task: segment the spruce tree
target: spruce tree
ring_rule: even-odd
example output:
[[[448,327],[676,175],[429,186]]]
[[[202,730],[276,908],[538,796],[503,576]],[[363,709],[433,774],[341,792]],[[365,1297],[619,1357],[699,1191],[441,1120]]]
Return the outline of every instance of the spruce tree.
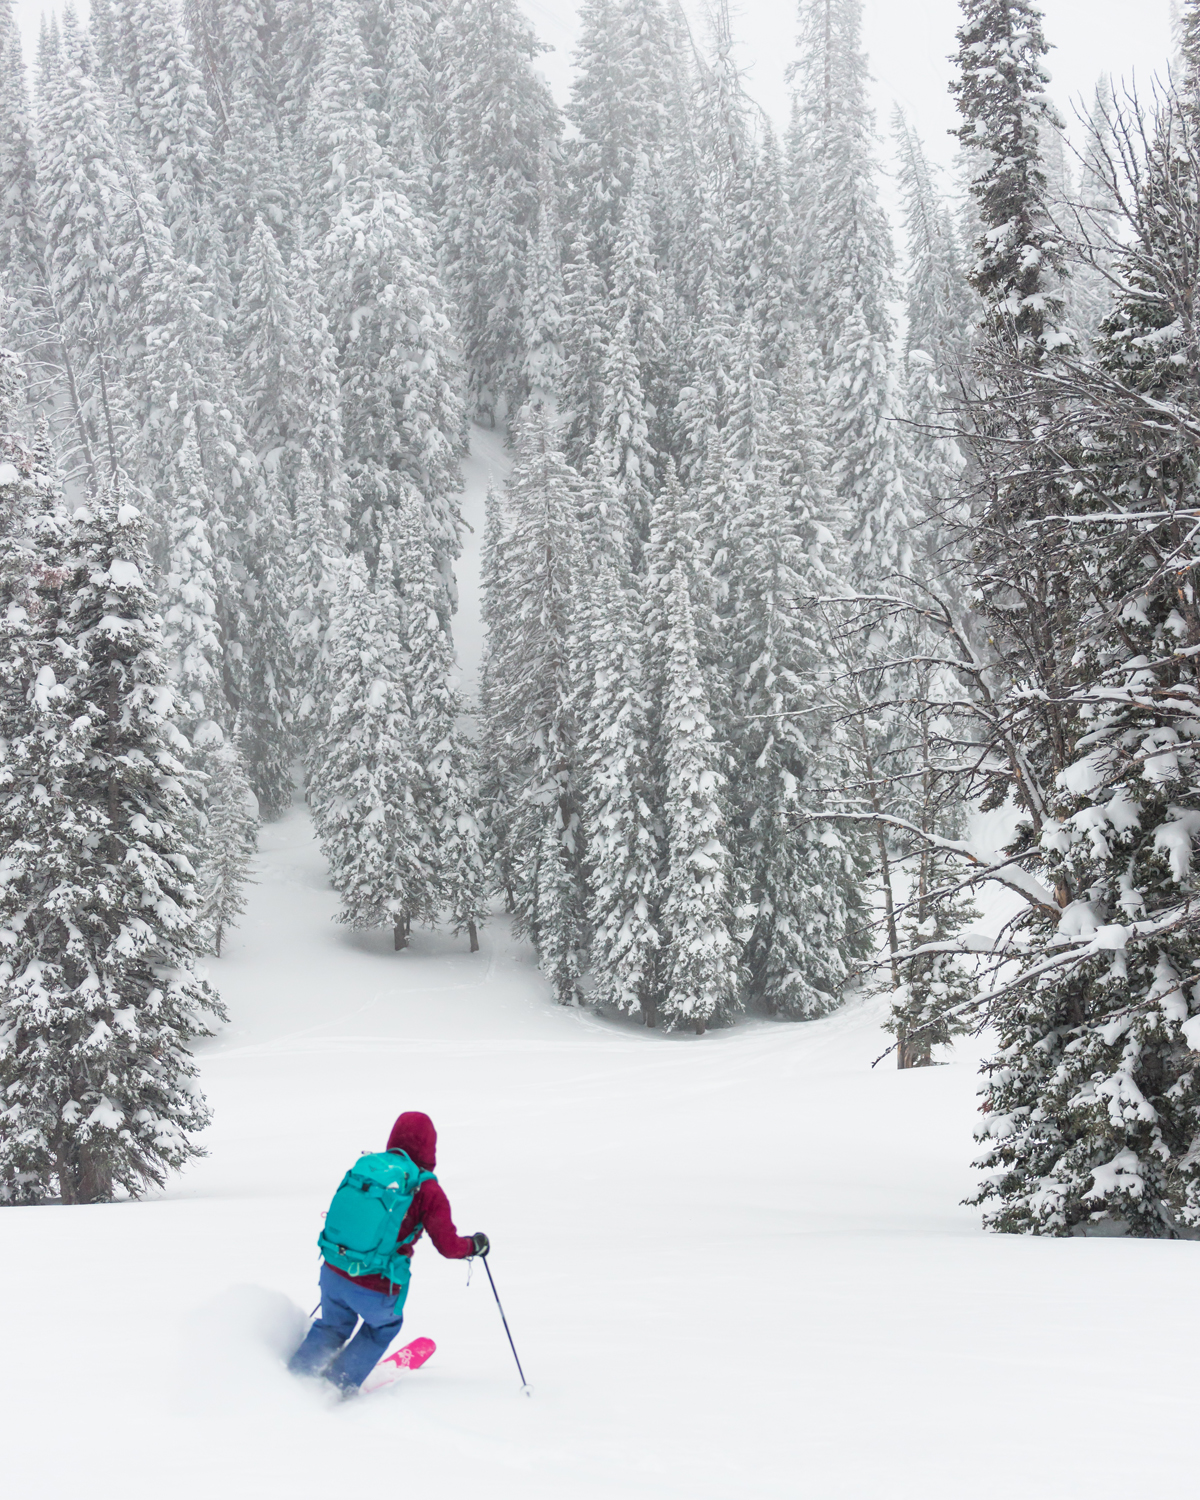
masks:
[[[903,455],[899,452],[892,358],[893,250],[889,227],[879,200],[873,116],[868,103],[866,58],[861,49],[862,0],[801,0],[801,58],[793,74],[796,90],[790,143],[803,294],[818,340],[835,483],[847,514],[847,541],[855,581],[877,583],[880,573],[906,569],[911,506],[903,484]]]
[[[130,348],[137,345],[141,329],[136,316],[145,270],[156,263],[163,232],[160,210],[151,192],[144,204],[131,200],[123,156],[127,150],[114,129],[108,100],[92,72],[91,51],[70,14],[66,15],[61,42],[56,31],[44,31],[37,76],[36,117],[41,149],[38,164],[38,209],[45,236],[47,286],[63,342],[71,351],[72,430],[79,441],[63,454],[67,472],[81,471],[91,484],[128,462],[132,439],[132,403],[123,378]]]
[[[591,986],[589,1003],[640,1015],[647,1027],[656,1024],[660,995],[659,975],[662,835],[658,790],[655,782],[645,655],[636,612],[612,562],[601,554],[587,593],[586,627],[593,670],[580,726],[584,763],[582,775],[587,854]]]
[[[295,518],[290,531],[287,559],[287,623],[295,688],[292,707],[293,731],[299,744],[307,749],[313,730],[322,722],[322,688],[327,680],[324,657],[343,549],[337,529],[316,474],[305,453],[301,454],[296,477]]]
[[[169,554],[164,590],[164,654],[168,675],[178,698],[177,718],[181,729],[196,748],[221,743],[228,710],[223,684],[222,665],[223,652],[218,621],[218,589],[208,525],[211,502],[194,439],[187,439],[178,460],[168,534]]]
[[[581,560],[578,524],[579,477],[565,462],[547,412],[533,408],[518,426],[516,459],[507,486],[508,520],[500,569],[493,535],[488,577],[494,593],[486,601],[487,648],[484,741],[493,759],[491,806],[502,808],[502,816],[488,815],[493,837],[503,835],[497,866],[507,881],[517,932],[531,937],[560,1002],[571,1003],[576,995],[582,939],[581,834],[578,805],[576,750],[577,675],[575,601]]]
[[[371,547],[378,516],[396,503],[403,486],[414,484],[425,499],[448,597],[451,593],[451,564],[459,549],[459,452],[463,421],[459,363],[435,262],[429,227],[406,196],[400,176],[379,143],[377,122],[361,95],[367,57],[350,0],[335,0],[322,17],[321,54],[304,133],[307,193],[313,232],[318,238],[317,272],[339,358],[346,467],[359,546]]]
[[[204,791],[204,824],[201,840],[199,928],[212,952],[219,958],[227,931],[246,910],[245,888],[257,843],[258,820],[255,798],[245,772],[235,735],[214,750],[206,760],[208,778]]]
[[[857,837],[827,822],[807,823],[804,812],[826,807],[830,790],[846,783],[848,767],[843,731],[823,709],[831,650],[824,616],[804,596],[829,578],[799,544],[802,530],[773,468],[764,462],[762,477],[754,475],[745,486],[745,504],[732,524],[733,577],[729,642],[733,668],[732,759],[738,770],[730,794],[734,823],[727,836],[738,877],[743,970],[748,998],[771,1014],[806,1020],[833,1010],[865,952],[866,907],[862,892],[866,868]]]
[[[663,883],[662,927],[665,951],[661,1016],[667,1029],[688,1025],[701,1034],[710,1024],[729,1022],[740,1008],[734,941],[730,930],[733,917],[731,863],[726,838],[722,776],[699,658],[686,572],[680,563],[670,576],[665,608],[667,630],[664,645],[666,676],[661,722],[664,775],[663,800],[667,857]]]
[[[343,902],[339,920],[358,929],[392,927],[396,950],[406,947],[412,921],[434,921],[438,908],[433,857],[414,792],[421,780],[410,705],[404,692],[402,628],[399,601],[390,567],[382,564],[371,579],[361,558],[350,559],[332,629],[330,673],[334,687],[327,726],[310,755],[309,800],[332,882]]]
[[[252,519],[254,525],[246,540],[245,623],[239,686],[240,745],[246,771],[264,817],[269,820],[279,817],[290,805],[293,797],[292,766],[294,747],[292,728],[297,687],[289,621],[287,546],[287,520],[278,482],[269,476]]]
[[[565,301],[557,186],[550,149],[543,145],[539,163],[537,219],[527,264],[523,313],[523,364],[514,399],[514,418],[525,400],[555,402],[562,392],[563,336]]]
[[[437,610],[439,594],[435,555],[418,495],[411,490],[391,516],[386,540],[393,578],[400,597],[403,623],[403,686],[412,716],[414,754],[420,777],[411,791],[431,854],[437,890],[433,903],[448,910],[453,932],[467,932],[473,952],[478,949],[478,931],[486,916],[486,880],[479,833],[474,755],[460,728],[462,705],[455,683],[457,676],[453,644]]]
[[[1014,338],[1024,357],[1032,359],[1063,344],[1061,277],[1064,262],[1061,236],[1048,211],[1048,182],[1041,152],[1042,132],[1061,124],[1045,91],[1049,80],[1042,60],[1050,49],[1044,35],[1041,10],[1034,0],[962,0],[963,21],[958,31],[958,74],[951,88],[964,121],[956,133],[976,166],[971,188],[986,232],[977,244],[971,282],[987,304],[992,328]]]
[[[198,940],[195,891],[186,832],[192,819],[179,752],[187,746],[173,726],[174,702],[161,657],[161,627],[149,587],[143,525],[136,510],[108,489],[78,514],[69,547],[75,561],[63,590],[61,655],[67,672],[61,713],[45,725],[47,737],[58,741],[51,763],[55,824],[36,835],[21,877],[5,884],[6,925],[11,931],[3,972],[0,1073],[6,1105],[0,1130],[0,1168],[10,1197],[35,1198],[57,1191],[65,1203],[106,1201],[119,1191],[136,1193],[199,1154],[191,1136],[208,1122],[208,1111],[196,1086],[187,1045],[222,1014],[218,998],[192,967]]]
[[[546,82],[532,65],[542,48],[514,0],[453,0],[444,24],[448,37],[442,85],[446,90],[446,143],[438,177],[441,234],[449,288],[459,311],[468,375],[469,406],[476,418],[494,426],[496,413],[519,407],[524,398],[522,373],[526,358],[525,313],[530,264],[534,254],[541,196],[539,181],[543,152],[558,138],[559,117]]]
[[[178,248],[190,259],[199,247],[199,209],[210,184],[214,122],[192,51],[174,6],[167,0],[98,0],[92,24],[107,10],[108,63],[130,104],[129,116],[138,146],[147,159],[166,218],[175,235]]]
[[[988,1225],[1006,1231],[1175,1237],[1200,1225],[1200,1096],[1192,1048],[1200,1022],[1192,854],[1195,814],[1193,648],[1200,637],[1190,559],[1178,551],[1180,518],[1194,510],[1198,470],[1190,430],[1199,356],[1186,314],[1200,156],[1192,99],[1168,100],[1155,120],[1140,122],[1150,144],[1146,164],[1125,187],[1130,212],[1117,265],[1121,287],[1098,344],[1098,368],[1077,365],[1078,396],[1045,446],[1025,445],[1021,464],[1040,476],[1056,474],[1066,450],[1078,480],[1038,531],[1047,566],[1061,577],[1071,656],[1062,669],[1070,694],[1051,730],[1035,718],[1020,726],[1044,794],[1039,803],[1026,793],[1015,848],[1031,850],[1032,870],[1055,896],[1031,907],[1023,926],[1019,971],[1009,1001],[995,1008],[1000,1051],[989,1061],[981,1201]]]

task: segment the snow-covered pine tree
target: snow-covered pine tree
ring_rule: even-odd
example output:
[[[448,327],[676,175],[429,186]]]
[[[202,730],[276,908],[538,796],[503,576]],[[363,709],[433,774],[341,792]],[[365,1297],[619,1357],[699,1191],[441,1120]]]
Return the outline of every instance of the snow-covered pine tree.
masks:
[[[733,918],[731,861],[726,841],[724,784],[700,663],[686,570],[678,563],[670,576],[664,610],[667,625],[664,643],[665,684],[660,727],[663,770],[663,815],[667,856],[662,881],[663,982],[660,1015],[666,1028],[689,1026],[701,1033],[711,1024],[729,1022],[740,1008],[736,949],[731,932]]]
[[[296,476],[295,518],[289,534],[287,595],[288,611],[287,621],[295,686],[292,729],[298,745],[308,750],[312,734],[323,721],[328,707],[326,689],[329,683],[325,650],[343,549],[337,530],[320,483],[306,453],[302,453]]]
[[[786,1019],[811,1019],[836,1007],[847,982],[866,953],[868,916],[863,891],[867,872],[860,837],[829,822],[806,822],[806,812],[824,811],[848,777],[844,732],[823,709],[831,653],[826,618],[810,597],[832,584],[818,544],[805,552],[800,537],[813,529],[791,506],[779,470],[765,459],[743,485],[744,502],[730,525],[731,581],[728,639],[732,675],[731,760],[736,769],[729,794],[731,825],[726,835],[736,879],[741,960],[748,1000]],[[791,422],[803,422],[807,414],[794,411]]]
[[[1200,951],[1193,849],[1198,812],[1194,730],[1200,693],[1192,658],[1200,636],[1195,569],[1187,544],[1199,477],[1193,438],[1200,351],[1187,310],[1199,239],[1200,153],[1194,98],[1167,99],[1154,118],[1126,121],[1129,132],[1148,141],[1147,158],[1120,187],[1129,211],[1116,268],[1122,287],[1098,342],[1098,368],[1073,364],[1075,397],[1042,451],[1028,442],[1018,457],[1039,476],[1056,474],[1065,450],[1074,460],[1075,485],[1038,531],[1048,566],[1065,576],[1071,657],[1062,674],[1070,693],[1056,739],[1035,721],[1029,726],[1030,766],[1044,792],[1040,803],[1026,792],[1017,847],[1030,850],[1047,897],[1029,909],[1012,996],[993,1008],[1001,1048],[990,1064],[983,1126],[985,1223],[1004,1231],[1173,1237],[1200,1228],[1200,1078],[1196,1067],[1200,998],[1195,979]]]
[[[245,763],[245,770],[265,819],[278,818],[291,804],[293,796],[292,763],[295,749],[292,728],[297,687],[289,621],[287,548],[288,520],[277,480],[270,474],[258,489],[259,498],[245,542],[244,629],[238,686],[239,747]]]
[[[64,548],[67,525],[59,477],[46,440],[30,442],[25,435],[27,380],[22,361],[14,351],[0,347],[0,688],[0,785],[7,789],[0,797],[0,837],[10,850],[21,837],[19,799],[11,796],[20,763],[36,760],[40,742],[38,717],[60,693],[57,637]],[[26,783],[26,793],[37,788],[36,776]],[[53,808],[47,805],[45,814],[53,817]]]
[[[425,499],[448,599],[452,597],[452,561],[459,551],[458,457],[463,427],[460,366],[435,265],[430,230],[406,197],[400,176],[379,145],[376,122],[361,96],[367,56],[351,0],[334,0],[321,15],[321,51],[304,134],[307,204],[318,245],[317,271],[340,363],[345,458],[359,546],[372,546],[377,514],[393,506],[403,486],[414,483]]]
[[[900,804],[927,837],[909,860],[911,882],[904,908],[892,921],[897,946],[889,968],[894,998],[887,1026],[895,1035],[897,1066],[902,1069],[933,1064],[935,1051],[969,1026],[968,1007],[979,988],[973,962],[964,956],[963,930],[979,916],[969,889],[963,891],[961,864],[938,847],[938,838],[961,838],[964,820],[958,779],[946,770],[954,761],[954,719],[938,699],[953,699],[957,688],[951,673],[925,664],[918,673],[909,716],[916,751],[911,757],[918,774],[910,779]]]
[[[504,688],[502,676],[506,654],[504,632],[510,617],[506,590],[511,573],[507,561],[507,511],[504,492],[490,482],[485,501],[485,524],[481,550],[480,609],[485,641],[479,673],[479,704],[477,720],[482,729],[479,794],[485,855],[492,887],[504,896],[507,911],[514,910],[514,850],[511,825],[513,784],[495,751],[492,730],[498,725]]]
[[[563,443],[567,460],[580,472],[584,471],[594,450],[605,401],[604,369],[607,350],[607,315],[603,282],[591,261],[583,257],[565,267],[564,359],[560,404],[564,427]]]
[[[956,132],[975,166],[971,189],[985,229],[978,244],[970,281],[986,302],[990,329],[999,336],[1014,339],[1023,357],[1034,361],[1063,344],[1061,275],[1063,268],[1063,240],[1047,209],[1048,184],[1039,146],[1044,129],[1061,124],[1045,90],[1049,80],[1042,61],[1049,49],[1045,38],[1040,7],[1032,0],[962,0],[963,20],[958,32],[958,75],[951,87],[964,122]]]
[[[446,143],[438,177],[437,201],[447,285],[459,312],[468,378],[468,403],[476,418],[494,426],[496,415],[525,399],[521,374],[527,353],[524,341],[526,292],[539,215],[539,168],[544,148],[559,137],[559,116],[546,81],[532,64],[542,48],[515,0],[452,0],[443,25],[448,38],[442,86],[446,89]]]
[[[0,1076],[5,1104],[0,1131],[0,1171],[10,1197],[35,1198],[58,1192],[65,1203],[97,1202],[156,1183],[199,1153],[191,1136],[209,1120],[187,1048],[222,1012],[217,996],[192,966],[197,945],[196,898],[186,834],[192,818],[179,754],[187,746],[173,726],[175,695],[166,681],[155,601],[148,587],[144,528],[136,510],[107,488],[76,518],[70,550],[75,560],[64,590],[63,657],[69,668],[50,796],[57,810],[53,826],[26,850],[25,868],[4,886],[8,930],[0,1005]]]
[[[593,453],[597,469],[611,481],[617,499],[626,512],[628,534],[635,544],[634,564],[642,541],[648,538],[652,499],[655,486],[655,457],[649,441],[652,416],[643,387],[630,318],[624,313],[611,334],[602,371],[603,399]]]
[[[687,88],[681,76],[689,47],[668,16],[663,0],[585,0],[579,11],[580,31],[568,117],[577,130],[571,148],[572,218],[580,237],[579,249],[606,277],[626,205],[640,165],[657,184],[673,142],[683,133],[678,129]]]
[[[211,503],[194,438],[188,435],[178,458],[168,530],[169,554],[163,596],[164,633],[163,652],[169,680],[178,697],[176,721],[195,749],[221,744],[229,717],[222,672],[223,653],[217,610],[218,589],[208,525]]]
[[[654,773],[645,656],[636,611],[612,561],[601,552],[594,573],[586,583],[586,635],[593,668],[581,717],[583,819],[586,831],[591,984],[589,1003],[640,1015],[646,1026],[655,1026],[661,994],[659,976],[662,833]]]
[[[489,816],[493,837],[505,837],[498,864],[509,880],[516,931],[531,936],[560,1003],[571,1003],[576,996],[583,907],[576,754],[575,598],[581,561],[578,528],[579,476],[566,464],[547,411],[532,407],[518,425],[516,458],[507,484],[506,505],[509,520],[503,544],[503,571],[496,567],[494,539],[488,580],[493,587],[503,577],[501,600],[486,599],[487,657],[483,734],[497,784],[490,803],[504,808],[502,820]]]
[[[71,13],[64,15],[61,42],[57,30],[44,30],[37,74],[38,204],[47,247],[46,279],[62,342],[72,353],[69,393],[76,442],[63,455],[68,479],[79,471],[93,485],[101,474],[114,474],[127,458],[131,440],[131,404],[122,377],[140,330],[135,314],[148,257],[137,205],[130,201],[121,159],[126,149],[112,128],[108,101],[93,74],[90,50]],[[159,229],[157,202],[147,205],[149,234]]]
[[[238,384],[245,406],[247,435],[261,465],[279,472],[289,510],[295,512],[295,475],[302,449],[308,446],[314,421],[324,414],[327,421],[337,406],[336,355],[322,320],[306,330],[306,309],[294,293],[293,282],[271,231],[259,216],[250,237],[234,323],[238,356]]]
[[[219,958],[227,931],[246,910],[245,886],[250,879],[249,870],[256,851],[259,822],[254,794],[246,775],[236,733],[206,756],[207,782],[204,789],[204,824],[200,844],[200,900],[197,923],[209,949]]]
[[[790,143],[803,297],[818,340],[836,489],[848,512],[847,544],[854,581],[877,583],[880,575],[906,567],[911,504],[903,483],[903,456],[899,453],[892,357],[893,250],[889,226],[879,200],[878,167],[873,157],[874,123],[868,100],[867,63],[861,47],[862,0],[801,0],[800,60],[793,72],[795,91]]]
[[[339,920],[358,929],[393,928],[395,949],[406,947],[412,921],[435,922],[439,906],[433,851],[415,792],[421,780],[411,707],[404,692],[404,647],[399,599],[390,567],[390,543],[382,542],[380,567],[372,579],[361,556],[352,557],[345,571],[331,632],[329,673],[334,686],[328,721],[309,755],[309,800],[332,882],[343,902]]]
[[[766,377],[776,382],[792,356],[799,317],[795,268],[795,241],[778,142],[769,124],[764,123],[747,165],[741,191],[734,206],[735,224],[732,247],[732,274],[734,289],[734,315],[740,318],[749,315],[756,334]]]
[[[73,351],[59,340],[57,314],[50,295],[46,239],[38,199],[37,156],[20,33],[13,16],[11,0],[0,0],[0,285],[4,288],[0,319],[5,343],[27,354],[31,366],[41,372],[32,393],[49,417],[57,407],[78,414],[80,403],[73,393]],[[74,439],[86,453],[86,429],[79,425]]]
[[[608,327],[612,330],[622,329],[637,364],[637,377],[644,399],[644,415],[648,431],[647,457],[652,455],[656,472],[643,474],[642,483],[652,494],[657,488],[664,457],[670,442],[670,414],[678,398],[678,373],[671,370],[665,330],[664,292],[654,247],[653,216],[647,168],[639,162],[617,232],[611,270],[611,294],[608,306]]]
[[[421,818],[436,885],[436,901],[450,913],[454,932],[467,932],[473,952],[478,950],[477,931],[486,918],[486,878],[479,831],[474,757],[460,727],[462,704],[455,682],[457,674],[453,644],[437,609],[439,594],[435,555],[420,497],[411,488],[389,515],[385,546],[393,580],[400,598],[404,648],[402,662],[403,688],[411,713],[414,758],[420,774],[410,793],[417,817]]]
[[[893,119],[908,253],[905,290],[906,324],[904,350],[905,406],[908,422],[907,450],[914,505],[921,511],[920,547],[935,577],[945,579],[948,571],[944,549],[964,466],[963,454],[952,434],[962,391],[967,384],[971,326],[978,304],[968,285],[951,215],[938,190],[923,144],[899,109]]]
[[[550,148],[544,144],[539,162],[537,219],[527,263],[523,317],[523,364],[514,399],[514,418],[524,401],[551,403],[558,401],[562,388],[565,299],[557,183]]]
[[[178,250],[188,259],[195,259],[203,241],[198,222],[202,202],[211,185],[214,120],[190,44],[175,6],[168,0],[98,0],[92,11],[93,25],[107,9],[105,33],[108,40],[108,61],[116,84],[126,96],[137,145],[144,154]]]

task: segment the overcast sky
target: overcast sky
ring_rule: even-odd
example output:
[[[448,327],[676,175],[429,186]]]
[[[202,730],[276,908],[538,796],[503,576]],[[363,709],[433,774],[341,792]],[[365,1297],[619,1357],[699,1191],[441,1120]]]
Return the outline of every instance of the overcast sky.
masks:
[[[956,0],[865,0],[865,42],[875,83],[875,102],[880,127],[886,128],[895,102],[905,107],[936,158],[950,159],[948,132],[956,120],[947,90],[958,10]],[[1104,74],[1148,80],[1153,73],[1162,70],[1169,54],[1169,0],[1044,0],[1047,34],[1055,49],[1048,58],[1056,96],[1064,113],[1081,93],[1090,97],[1097,78]],[[788,98],[783,74],[794,55],[795,11],[793,0],[733,0],[735,32],[743,39],[740,55],[748,91],[779,121],[786,119]],[[568,0],[521,0],[542,38],[556,49],[541,62],[561,100],[565,99],[575,30],[575,4]],[[44,5],[41,0],[17,0],[17,10],[31,45]],[[706,35],[704,0],[682,0],[694,20],[698,39]]]

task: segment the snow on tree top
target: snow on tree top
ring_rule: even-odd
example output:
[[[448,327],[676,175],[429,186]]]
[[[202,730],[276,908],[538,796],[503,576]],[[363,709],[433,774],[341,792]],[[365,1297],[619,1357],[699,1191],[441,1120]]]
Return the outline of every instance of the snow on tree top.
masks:
[[[136,563],[126,560],[117,559],[111,563],[108,572],[111,582],[118,587],[134,587],[141,584],[141,575]],[[132,510],[132,507],[122,507],[122,513],[127,509]],[[137,515],[137,511],[133,511],[133,515]]]

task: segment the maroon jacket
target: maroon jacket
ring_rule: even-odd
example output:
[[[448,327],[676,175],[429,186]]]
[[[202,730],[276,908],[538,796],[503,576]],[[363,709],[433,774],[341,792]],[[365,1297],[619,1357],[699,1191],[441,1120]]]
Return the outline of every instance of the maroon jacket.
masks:
[[[474,1252],[474,1240],[457,1234],[447,1197],[440,1185],[432,1180],[421,1184],[399,1229],[398,1240],[402,1241],[416,1229],[411,1244],[399,1247],[400,1253],[409,1256],[422,1231],[428,1231],[431,1241],[442,1256],[448,1258],[465,1258]],[[436,1130],[430,1118],[422,1112],[405,1112],[397,1119],[391,1130],[386,1149],[404,1151],[422,1170],[433,1171],[436,1164]],[[367,1275],[354,1277],[330,1264],[328,1270],[363,1287],[386,1294],[394,1290],[394,1285],[383,1276]]]

